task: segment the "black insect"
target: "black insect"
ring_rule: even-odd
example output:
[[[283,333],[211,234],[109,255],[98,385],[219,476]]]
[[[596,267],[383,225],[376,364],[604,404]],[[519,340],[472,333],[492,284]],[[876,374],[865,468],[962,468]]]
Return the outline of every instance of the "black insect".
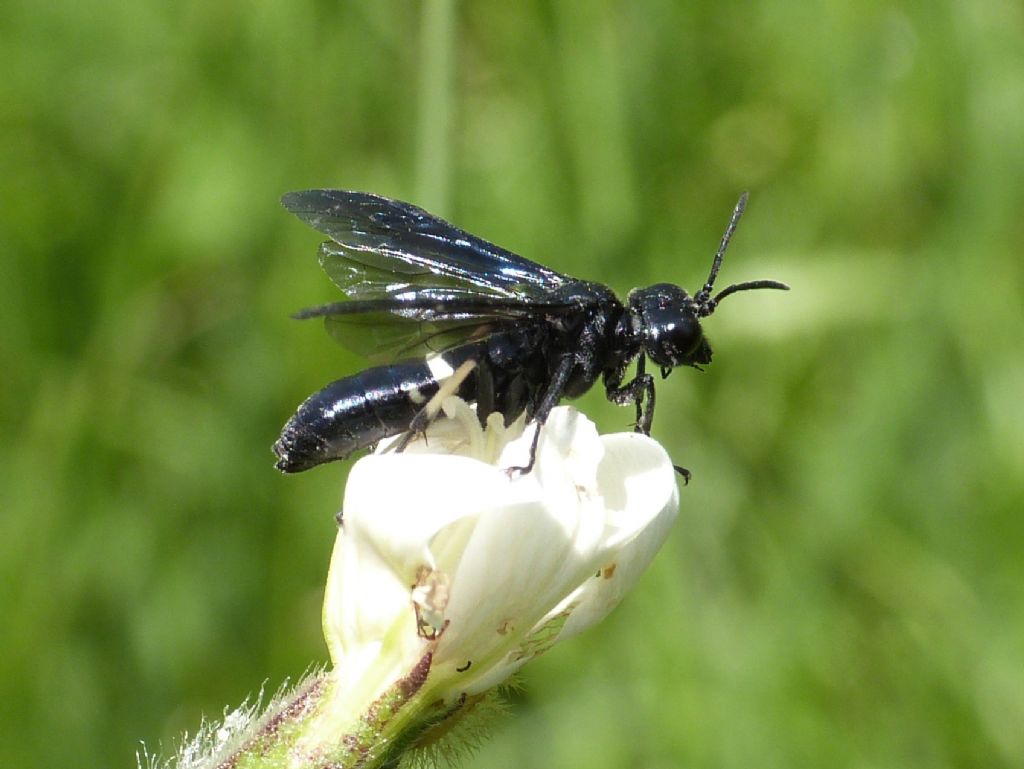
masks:
[[[762,280],[733,284],[712,296],[712,289],[727,246],[745,206],[746,194],[737,203],[704,287],[693,296],[674,284],[663,283],[631,291],[624,304],[604,285],[566,276],[484,241],[413,205],[366,193],[312,189],[284,195],[283,206],[329,238],[320,248],[320,264],[349,300],[301,310],[295,318],[324,317],[327,331],[340,343],[379,365],[336,381],[309,397],[289,420],[274,448],[281,472],[296,472],[346,457],[389,436],[408,433],[400,449],[438,414],[443,397],[454,394],[476,403],[481,425],[492,412],[501,412],[507,425],[524,411],[541,425],[563,397],[577,398],[602,378],[609,401],[636,407],[636,431],[650,433],[655,405],[654,377],[644,369],[648,358],[666,378],[674,367],[708,364],[713,354],[699,323],[728,295],[748,289],[788,289],[782,282]],[[540,429],[538,425],[528,466],[517,469],[526,473],[532,468]],[[627,368],[636,360],[636,375],[626,382]]]

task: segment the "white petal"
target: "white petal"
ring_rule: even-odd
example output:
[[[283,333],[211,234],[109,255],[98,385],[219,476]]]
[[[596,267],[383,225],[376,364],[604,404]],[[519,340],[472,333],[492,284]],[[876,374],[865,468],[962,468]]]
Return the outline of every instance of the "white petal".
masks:
[[[444,409],[453,418],[441,420],[402,454],[384,453],[361,459],[351,471],[344,501],[344,525],[336,546],[324,615],[328,642],[341,679],[350,681],[364,701],[377,695],[380,686],[408,672],[429,648],[434,651],[430,679],[441,697],[480,692],[496,684],[559,639],[574,634],[603,618],[636,580],[666,536],[677,511],[677,489],[671,463],[661,446],[643,436],[628,434],[600,438],[593,424],[570,406],[555,409],[544,426],[532,473],[508,475],[503,468],[526,465],[536,426],[503,428],[499,417],[483,432],[470,408],[455,398]]]
[[[509,490],[506,476],[499,469],[465,457],[427,454],[402,454],[367,456],[358,462],[350,473],[343,508],[345,526],[375,546],[382,557],[411,585],[419,565],[435,566],[431,543],[439,533],[459,523],[472,528],[488,508],[488,501],[500,504],[518,504],[514,490]]]
[[[494,667],[517,667],[526,660],[506,660],[507,653],[521,648],[530,630],[582,584],[607,556],[603,505],[598,492],[596,469],[604,450],[593,424],[574,410],[566,408],[555,410],[544,429],[533,471],[510,482],[531,504],[495,509],[481,519],[465,547],[453,584],[447,616],[451,622],[435,653],[435,664],[463,665],[471,658],[476,666],[474,675],[503,676]],[[530,429],[502,455],[502,465],[525,464],[533,435]],[[476,682],[465,689],[470,692],[480,690]]]
[[[379,642],[387,635],[394,624],[406,619],[409,589],[374,549],[361,546],[356,537],[344,529],[339,531],[333,554],[325,599],[324,622],[332,658],[336,666],[342,664],[355,649],[373,642]]]
[[[603,619],[631,589],[667,538],[678,514],[678,488],[672,463],[662,446],[646,436],[634,432],[603,436],[605,456],[598,470],[598,480],[607,510],[609,528],[608,539],[611,557],[600,565],[601,574],[588,580],[573,600],[576,605],[557,639],[563,640],[578,633]]]
[[[481,512],[480,498],[495,498],[495,489],[505,485],[505,476],[495,468],[461,457],[393,455],[362,458],[351,470],[343,507],[343,526],[338,536],[325,603],[325,625],[333,659],[337,665],[350,650],[381,640],[399,620],[412,629],[412,644],[418,640],[410,593],[420,567],[437,568],[429,543],[443,530],[451,543],[468,536]]]

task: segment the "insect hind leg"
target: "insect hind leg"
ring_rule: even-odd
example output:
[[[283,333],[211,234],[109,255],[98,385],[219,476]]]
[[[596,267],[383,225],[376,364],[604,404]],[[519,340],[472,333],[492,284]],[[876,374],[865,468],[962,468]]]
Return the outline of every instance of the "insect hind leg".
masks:
[[[456,395],[464,382],[480,361],[476,358],[469,358],[460,364],[449,376],[439,381],[439,389],[416,414],[410,423],[407,431],[399,441],[395,448],[395,452],[402,452],[417,435],[425,435],[426,430],[439,414],[444,400],[450,396]]]

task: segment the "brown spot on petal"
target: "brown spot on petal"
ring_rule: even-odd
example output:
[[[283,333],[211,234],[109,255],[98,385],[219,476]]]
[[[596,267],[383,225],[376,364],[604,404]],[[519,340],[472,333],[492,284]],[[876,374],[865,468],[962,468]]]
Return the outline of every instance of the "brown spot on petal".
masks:
[[[606,579],[611,579],[615,572],[617,567],[617,563],[613,563],[606,566],[601,570],[601,576]]]
[[[447,605],[449,594],[448,577],[442,572],[435,571],[422,564],[417,570],[416,583],[410,586],[412,603],[416,614],[418,632],[421,637],[427,640],[436,640],[447,626],[448,620],[444,618],[444,611]]]
[[[496,632],[500,635],[506,635],[514,629],[514,626],[511,620],[505,619],[498,627]]]

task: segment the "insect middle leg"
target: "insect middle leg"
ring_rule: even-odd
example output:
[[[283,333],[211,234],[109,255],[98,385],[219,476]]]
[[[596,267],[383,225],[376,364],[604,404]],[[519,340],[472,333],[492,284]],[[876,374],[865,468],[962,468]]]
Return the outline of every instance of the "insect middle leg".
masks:
[[[528,465],[508,467],[506,471],[510,476],[514,473],[527,474],[532,470],[535,463],[541,429],[550,413],[561,399],[575,364],[575,359],[570,353],[560,359],[550,382],[534,412],[533,417],[536,426],[530,450]]]

